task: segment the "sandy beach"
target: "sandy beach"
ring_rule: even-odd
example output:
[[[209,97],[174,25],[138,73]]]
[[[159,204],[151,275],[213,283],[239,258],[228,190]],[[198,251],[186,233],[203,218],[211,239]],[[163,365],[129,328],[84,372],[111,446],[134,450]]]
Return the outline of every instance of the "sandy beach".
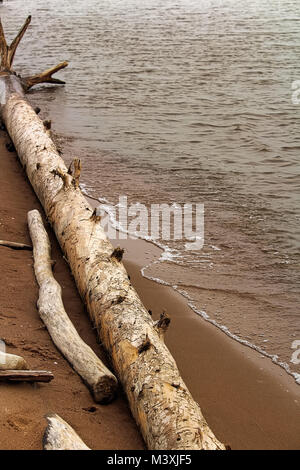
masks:
[[[57,413],[73,426],[88,446],[94,449],[143,449],[144,445],[121,391],[116,401],[106,407],[95,404],[87,388],[53,344],[39,317],[36,305],[38,290],[34,275],[32,253],[28,251],[15,251],[1,246],[1,258],[2,266],[0,296],[0,337],[6,341],[8,353],[24,355],[30,367],[41,370],[50,370],[56,378],[49,384],[0,384],[0,449],[25,449],[29,450],[42,449],[42,438],[47,424],[44,417],[48,414]],[[28,182],[15,154],[7,151],[5,147],[7,137],[1,131],[0,142],[0,194],[0,238],[30,243],[26,220],[28,211],[35,208],[42,210]],[[81,336],[104,361],[104,354],[96,340],[95,335],[77,291],[68,267],[50,230],[53,257],[56,261],[55,276],[62,287],[65,308]]]
[[[164,310],[171,316],[171,324],[166,341],[177,362],[182,375],[209,424],[219,439],[235,449],[300,449],[299,386],[277,366],[268,359],[250,349],[235,342],[191,311],[182,297],[170,288],[157,284],[142,277],[139,269],[159,254],[158,249],[141,240],[122,241],[122,245],[126,250],[125,263],[133,284],[147,308],[152,309],[154,319]],[[42,437],[46,424],[45,415],[55,412],[68,421],[91,449],[144,449],[144,445],[121,390],[116,401],[107,406],[95,405],[89,392],[78,376],[54,346],[38,315],[36,304],[38,291],[34,276],[32,253],[25,251],[15,251],[1,246],[2,271],[0,293],[0,314],[1,336],[6,342],[8,352],[22,355],[33,368],[51,370],[56,378],[50,384],[40,385],[17,384],[11,385],[1,384],[0,404],[2,411],[0,419],[0,449],[42,449]],[[35,208],[42,209],[14,152],[8,152],[4,145],[8,140],[7,135],[1,131],[0,142],[0,238],[19,242],[30,243],[26,220],[27,212]],[[54,275],[63,288],[63,297],[66,309],[82,337],[102,359],[106,360],[78,294],[72,277],[53,234],[49,228],[55,265]]]

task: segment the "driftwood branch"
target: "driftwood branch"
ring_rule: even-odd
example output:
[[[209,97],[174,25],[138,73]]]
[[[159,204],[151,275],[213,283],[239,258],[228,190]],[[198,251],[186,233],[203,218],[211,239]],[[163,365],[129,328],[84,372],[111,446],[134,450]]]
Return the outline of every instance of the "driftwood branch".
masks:
[[[8,241],[2,240],[0,240],[0,246],[2,246],[10,248],[17,250],[25,250],[32,251],[32,246],[25,244]]]
[[[45,431],[43,439],[43,446],[44,450],[52,451],[59,450],[90,450],[74,430],[71,426],[60,417],[55,414],[47,417],[48,425]]]
[[[49,178],[50,168],[61,168],[64,174],[68,171],[43,123],[25,98],[23,90],[42,80],[41,76],[24,85],[21,79],[11,74],[0,75],[0,101],[3,121],[14,144],[20,160],[54,230],[74,276],[78,289],[103,344],[110,356],[115,370],[125,390],[131,410],[149,449],[158,450],[222,450],[226,447],[218,440],[208,425],[199,407],[195,402],[181,377],[174,359],[161,339],[161,335],[131,284],[122,262],[122,249],[115,250],[107,239],[102,226],[86,215],[93,211],[81,192],[71,184],[67,191],[62,191],[61,181],[57,178]],[[52,69],[45,74],[49,80],[54,70]]]
[[[28,16],[23,26],[11,44],[8,50],[8,64],[9,69],[11,69],[16,51],[18,46],[24,35],[31,21],[31,16]]]
[[[52,75],[56,73],[60,70],[68,66],[68,63],[69,62],[65,61],[39,74],[29,77],[24,78],[23,83],[25,90],[26,91],[27,91],[34,86],[38,84],[44,83],[59,84],[65,84],[65,82],[59,79],[53,78]]]
[[[53,373],[46,371],[18,370],[10,370],[8,371],[0,371],[0,381],[26,382],[44,382],[48,383],[54,379]]]
[[[33,245],[34,265],[36,277],[40,288],[38,304],[39,313],[41,318],[45,324],[54,343],[71,364],[73,367],[90,389],[96,402],[105,403],[110,402],[114,397],[117,387],[117,379],[107,368],[88,345],[81,339],[69,318],[64,308],[60,286],[54,278],[52,270],[51,248],[49,239],[40,214],[36,209],[28,213],[28,224]]]
[[[28,16],[23,26],[15,38],[12,42],[10,46],[8,46],[5,36],[4,30],[0,18],[0,39],[1,61],[1,69],[11,71],[14,58],[17,48],[27,29],[31,21],[31,16]]]

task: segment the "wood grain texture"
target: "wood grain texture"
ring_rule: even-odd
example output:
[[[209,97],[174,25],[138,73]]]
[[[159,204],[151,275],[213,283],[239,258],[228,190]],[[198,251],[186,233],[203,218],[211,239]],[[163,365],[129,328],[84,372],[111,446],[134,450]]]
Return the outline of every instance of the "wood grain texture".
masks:
[[[90,450],[82,440],[71,426],[59,416],[55,414],[47,417],[48,425],[45,431],[43,439],[43,446],[44,450],[50,451],[63,450]]]
[[[0,381],[5,381],[38,382],[47,382],[53,381],[54,377],[52,373],[48,371],[42,371],[22,370],[11,370],[7,371],[0,371]]]
[[[34,267],[36,278],[40,288],[39,292],[38,307],[40,316],[46,326],[51,337],[54,343],[57,347],[67,359],[89,388],[96,402],[103,403],[109,403],[114,397],[117,389],[118,383],[116,378],[96,355],[92,349],[81,339],[66,312],[63,304],[61,287],[55,279],[52,270],[51,247],[48,235],[44,227],[40,213],[36,210],[28,212],[28,225],[33,245]]]

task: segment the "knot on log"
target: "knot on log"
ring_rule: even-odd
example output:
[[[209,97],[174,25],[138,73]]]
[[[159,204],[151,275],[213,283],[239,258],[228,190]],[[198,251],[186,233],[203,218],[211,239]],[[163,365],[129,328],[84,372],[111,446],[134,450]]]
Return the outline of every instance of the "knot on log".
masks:
[[[120,296],[122,295],[118,296],[118,298],[112,302],[112,305],[118,305],[122,303],[124,302],[122,301],[124,301],[126,297],[124,296]]]
[[[138,353],[141,354],[146,351],[150,349],[151,345],[151,342],[148,336],[148,334],[146,334],[146,337],[142,343],[139,347],[138,349]]]
[[[7,143],[6,144],[6,149],[10,152],[14,152],[15,150],[14,144],[11,142]]]
[[[126,250],[119,248],[121,247],[116,247],[111,255],[111,259],[115,259],[117,262],[121,262],[123,258],[124,252]]]
[[[50,120],[45,120],[44,119],[43,124],[46,130],[50,130],[52,126],[52,121]]]

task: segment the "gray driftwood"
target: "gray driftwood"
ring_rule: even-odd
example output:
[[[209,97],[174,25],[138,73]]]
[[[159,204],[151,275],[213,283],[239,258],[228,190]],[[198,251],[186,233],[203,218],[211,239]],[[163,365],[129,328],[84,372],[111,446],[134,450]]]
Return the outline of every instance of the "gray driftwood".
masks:
[[[28,213],[28,225],[33,245],[34,265],[36,278],[40,288],[39,292],[38,307],[40,316],[46,326],[51,337],[56,346],[68,360],[90,389],[96,402],[102,403],[106,403],[111,401],[115,395],[118,383],[116,378],[96,355],[90,347],[81,339],[66,312],[63,304],[61,287],[55,279],[52,272],[51,245],[40,214],[37,210],[33,210]]]
[[[48,425],[45,431],[43,439],[43,446],[44,450],[90,450],[74,430],[71,426],[60,417],[55,414],[53,415],[47,416]]]

